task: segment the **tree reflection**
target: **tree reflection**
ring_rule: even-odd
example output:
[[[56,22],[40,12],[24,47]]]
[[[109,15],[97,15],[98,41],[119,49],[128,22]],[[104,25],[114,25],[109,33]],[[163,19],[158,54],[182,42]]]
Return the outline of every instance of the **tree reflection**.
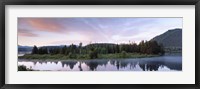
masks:
[[[58,65],[62,68],[66,67],[64,66],[66,65],[69,69],[74,70],[78,69],[79,71],[83,71],[85,66],[87,66],[88,67],[90,71],[97,71],[98,69],[105,70],[110,70],[110,71],[114,70],[118,69],[116,70],[124,69],[129,71],[138,70],[138,69],[144,71],[154,71],[171,70],[182,70],[182,60],[178,60],[180,59],[174,60],[170,59],[170,60],[166,58],[160,58],[156,59],[152,58],[147,58],[143,60],[142,59],[138,60],[134,59],[126,59],[128,60],[123,59],[117,60],[119,59],[113,60],[115,59],[105,60],[82,60],[78,61],[74,60],[58,61],[31,61],[33,64],[32,68],[33,67],[37,66],[42,67],[47,67],[44,65],[48,65],[53,66]],[[75,69],[74,67],[77,63],[77,67]]]
[[[64,65],[69,66],[71,70],[72,68],[73,70],[74,65],[78,62],[76,61],[62,61],[64,62],[60,62],[62,63],[62,67],[64,67]]]
[[[119,71],[120,66],[120,62],[118,61],[116,61],[116,66]]]
[[[96,70],[98,66],[106,66],[108,64],[108,60],[104,60],[98,61],[94,60],[92,61],[85,61],[85,63],[89,68],[90,70],[95,71]]]
[[[110,60],[110,64],[114,66],[115,66],[115,62],[117,61],[114,60]]]
[[[58,61],[56,61],[53,63],[58,64]]]
[[[33,61],[34,66],[35,66],[37,62],[35,61]]]
[[[128,66],[128,62],[122,62],[121,60],[120,65],[121,63],[120,68],[126,68]]]
[[[163,64],[160,62],[139,62],[139,64],[140,68],[144,71],[158,71],[158,68]]]
[[[165,66],[172,70],[182,70],[182,63],[164,63]]]
[[[82,62],[80,62],[78,67],[80,71],[83,71],[82,66],[81,67]]]
[[[93,71],[96,70],[97,66],[98,66],[98,62],[93,62],[95,61],[91,62],[85,62],[85,63],[89,68],[89,69]]]
[[[103,60],[99,61],[95,61],[97,62],[99,66],[106,66],[107,65],[109,61],[107,60]]]
[[[146,67],[147,70],[153,71],[157,71],[160,65],[151,64],[147,64]]]
[[[117,63],[113,66],[116,66],[117,70],[128,67],[129,62],[123,61],[118,61],[120,60],[114,62]]]
[[[137,62],[130,62],[130,70],[136,68]]]

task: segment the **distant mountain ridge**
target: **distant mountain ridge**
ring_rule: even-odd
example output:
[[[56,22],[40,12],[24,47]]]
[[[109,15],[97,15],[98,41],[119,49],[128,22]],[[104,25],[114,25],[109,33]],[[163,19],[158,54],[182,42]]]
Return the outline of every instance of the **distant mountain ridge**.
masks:
[[[160,45],[160,43],[163,44],[164,47],[169,48],[175,48],[173,47],[178,48],[182,48],[182,29],[181,28],[177,28],[175,29],[171,29],[166,32],[151,39],[152,40],[157,41]]]
[[[28,51],[32,51],[33,46],[26,46],[18,45],[18,50],[19,52],[26,51],[27,52]],[[53,48],[60,48],[66,46],[64,45],[60,45],[58,46],[42,46],[40,47]],[[40,48],[39,46],[38,48]]]
[[[24,46],[18,45],[18,51],[31,51],[33,47],[31,46]]]

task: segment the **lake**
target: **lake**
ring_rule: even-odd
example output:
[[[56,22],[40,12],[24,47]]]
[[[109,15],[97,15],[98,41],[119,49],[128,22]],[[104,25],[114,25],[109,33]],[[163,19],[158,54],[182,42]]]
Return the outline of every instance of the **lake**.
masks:
[[[176,56],[165,56],[146,58],[136,58],[118,59],[101,59],[83,60],[74,60],[56,61],[41,61],[35,60],[29,61],[25,59],[19,59],[18,61],[18,65],[23,65],[34,70],[47,71],[182,71],[182,56],[178,55],[174,55]]]

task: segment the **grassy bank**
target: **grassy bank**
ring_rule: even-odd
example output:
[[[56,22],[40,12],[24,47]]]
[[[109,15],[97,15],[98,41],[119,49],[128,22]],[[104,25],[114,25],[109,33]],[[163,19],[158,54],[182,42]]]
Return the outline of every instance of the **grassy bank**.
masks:
[[[87,59],[85,60],[89,59],[88,60],[90,59],[89,55],[85,54],[78,54],[78,55],[76,54],[68,56],[69,55],[55,54],[57,55],[46,54],[40,55],[42,54],[26,54],[23,56],[19,56],[19,59],[32,59],[43,60],[47,60],[45,59],[52,60],[50,59],[55,60],[63,60],[74,59],[78,59],[76,60],[81,59]],[[155,57],[160,55],[149,55],[145,54],[133,53],[126,53],[124,54],[120,53],[117,53],[113,54],[99,54],[97,59],[116,59],[131,58],[140,58],[151,57]]]

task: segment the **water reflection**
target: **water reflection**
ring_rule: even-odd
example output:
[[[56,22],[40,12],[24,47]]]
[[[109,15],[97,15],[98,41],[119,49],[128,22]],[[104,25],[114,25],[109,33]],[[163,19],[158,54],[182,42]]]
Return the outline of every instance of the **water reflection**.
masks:
[[[67,71],[172,71],[170,70],[177,71],[181,71],[182,69],[182,56],[170,57],[164,56],[166,57],[145,58],[131,59],[118,59],[108,60],[104,59],[96,60],[81,60],[77,61],[73,60],[61,61],[31,61],[19,60],[18,65],[24,65],[35,70],[42,70]]]

